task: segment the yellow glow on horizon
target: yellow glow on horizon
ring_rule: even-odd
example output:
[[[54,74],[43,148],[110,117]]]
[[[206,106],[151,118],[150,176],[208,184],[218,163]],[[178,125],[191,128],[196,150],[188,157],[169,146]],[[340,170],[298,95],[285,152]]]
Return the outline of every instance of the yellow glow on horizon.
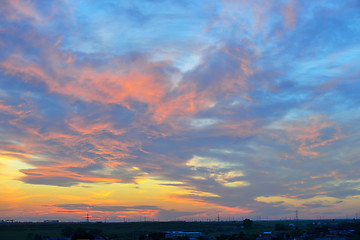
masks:
[[[20,160],[16,156],[12,155],[18,153],[2,152],[0,154],[0,183],[3,183],[20,177],[25,175],[18,170],[24,169],[28,169],[33,168],[32,166]],[[25,154],[19,154],[21,155],[19,156],[23,155]]]
[[[119,213],[120,215],[133,214],[143,214],[149,216],[154,216],[158,210],[136,210],[136,206],[143,206],[148,205],[170,210],[196,212],[209,210],[215,207],[221,210],[221,206],[207,203],[202,201],[200,197],[220,197],[219,195],[209,192],[202,192],[191,187],[180,181],[172,181],[162,180],[150,177],[146,174],[135,178],[135,183],[107,182],[100,182],[84,183],[65,187],[61,186],[34,184],[25,183],[18,180],[25,175],[18,170],[24,169],[34,169],[34,167],[24,162],[13,153],[0,156],[0,184],[1,198],[0,203],[4,209],[9,209],[3,213],[11,216],[20,212],[24,215],[30,215],[45,216],[49,214],[56,214],[77,219],[83,215],[84,210],[70,210],[63,214],[61,206],[68,204],[72,205],[77,204],[85,206],[120,206],[129,207],[134,206],[135,210],[132,212]],[[243,175],[238,171],[231,171],[223,176],[224,179]],[[89,180],[100,181],[103,179],[94,177]],[[106,212],[96,211],[100,214],[106,215],[111,213]],[[240,181],[227,184],[242,185]],[[133,166],[132,171],[139,171],[139,168]],[[204,179],[200,175],[193,178]],[[219,164],[215,163],[211,165],[215,167]],[[28,155],[26,157],[34,158]]]

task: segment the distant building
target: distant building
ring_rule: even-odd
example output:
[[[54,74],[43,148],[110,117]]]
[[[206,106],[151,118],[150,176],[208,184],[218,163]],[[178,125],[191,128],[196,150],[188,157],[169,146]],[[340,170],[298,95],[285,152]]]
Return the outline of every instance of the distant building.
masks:
[[[175,231],[171,232],[166,232],[165,234],[165,238],[175,239],[181,237],[189,237],[190,240],[195,240],[199,238],[203,235],[201,232],[188,232],[178,231]]]
[[[57,220],[44,220],[44,223],[58,223],[61,221]]]
[[[12,219],[7,219],[9,220],[0,220],[0,223],[13,223],[16,221]]]

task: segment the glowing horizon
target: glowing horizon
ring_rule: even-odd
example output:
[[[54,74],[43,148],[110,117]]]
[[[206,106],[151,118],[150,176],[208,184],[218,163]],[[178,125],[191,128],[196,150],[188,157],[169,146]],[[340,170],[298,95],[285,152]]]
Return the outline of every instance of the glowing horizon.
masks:
[[[55,219],[66,221],[81,221],[88,211],[93,219],[107,219],[111,221],[133,221],[143,218],[159,220],[214,219],[220,214],[223,218],[281,219],[294,217],[296,209],[302,219],[355,217],[359,215],[360,199],[359,157],[360,87],[358,66],[360,61],[360,5],[356,0],[315,2],[290,0],[249,1],[245,0],[175,1],[168,0],[104,1],[51,1],[5,0],[0,6],[0,218],[24,221]]]

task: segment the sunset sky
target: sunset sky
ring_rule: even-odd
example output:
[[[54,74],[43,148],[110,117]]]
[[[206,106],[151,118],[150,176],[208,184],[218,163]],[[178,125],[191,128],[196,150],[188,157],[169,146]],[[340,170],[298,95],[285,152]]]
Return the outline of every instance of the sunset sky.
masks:
[[[84,221],[88,212],[92,220],[124,221],[155,220],[215,220],[219,214],[221,219],[275,219],[294,218],[297,209],[301,218],[352,218],[360,216],[360,4],[357,0],[114,0],[99,1],[63,0],[47,1],[5,0],[0,2],[0,219],[13,219],[21,221],[42,221],[48,219],[58,219],[62,221]]]

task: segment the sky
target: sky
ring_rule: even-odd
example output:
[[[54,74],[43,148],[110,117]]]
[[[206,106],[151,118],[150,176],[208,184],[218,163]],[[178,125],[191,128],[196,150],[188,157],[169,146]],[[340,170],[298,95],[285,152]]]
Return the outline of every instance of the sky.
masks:
[[[360,2],[356,0],[311,1],[281,0],[132,0],[117,1],[65,0],[53,1],[5,0],[0,2],[0,219],[14,219],[20,221],[42,221],[48,219],[58,219],[62,221],[84,221],[88,212],[91,221],[195,220],[236,219],[294,219],[296,210],[300,219],[360,217],[360,78]]]

